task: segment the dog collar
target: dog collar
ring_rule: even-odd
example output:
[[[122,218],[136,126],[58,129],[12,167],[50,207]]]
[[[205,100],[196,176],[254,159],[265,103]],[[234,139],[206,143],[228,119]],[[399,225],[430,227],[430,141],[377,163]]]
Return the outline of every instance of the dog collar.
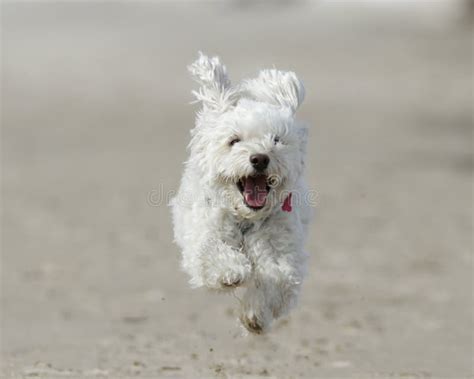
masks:
[[[285,212],[291,212],[292,210],[291,197],[292,199],[292,193],[289,193],[289,194],[284,201],[282,206],[282,210]]]

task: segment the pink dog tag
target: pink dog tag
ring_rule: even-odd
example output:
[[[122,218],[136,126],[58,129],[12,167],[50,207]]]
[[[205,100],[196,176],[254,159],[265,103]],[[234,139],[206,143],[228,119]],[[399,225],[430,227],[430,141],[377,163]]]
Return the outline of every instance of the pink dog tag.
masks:
[[[286,212],[291,212],[292,210],[291,200],[292,194],[290,193],[286,198],[282,206],[282,210]]]

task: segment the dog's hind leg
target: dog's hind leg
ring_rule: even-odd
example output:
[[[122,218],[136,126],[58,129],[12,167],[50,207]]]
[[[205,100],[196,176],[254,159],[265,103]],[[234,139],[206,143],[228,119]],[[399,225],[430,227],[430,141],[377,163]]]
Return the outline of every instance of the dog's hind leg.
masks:
[[[254,265],[253,280],[243,298],[240,320],[249,331],[256,333],[264,332],[269,329],[271,322],[275,319],[285,315],[296,303],[300,290],[305,270],[306,254],[302,251],[301,236],[291,225],[295,226],[293,222],[287,222],[286,217],[270,222],[255,233],[248,236],[246,241],[247,251]]]
[[[260,262],[254,269],[254,273],[252,282],[249,286],[243,298],[240,319],[244,326],[250,331],[257,334],[265,332],[269,329],[273,320],[285,315],[296,303],[300,291],[301,281],[292,276],[288,276],[286,272],[280,268],[278,263],[270,261],[268,265],[262,266]]]

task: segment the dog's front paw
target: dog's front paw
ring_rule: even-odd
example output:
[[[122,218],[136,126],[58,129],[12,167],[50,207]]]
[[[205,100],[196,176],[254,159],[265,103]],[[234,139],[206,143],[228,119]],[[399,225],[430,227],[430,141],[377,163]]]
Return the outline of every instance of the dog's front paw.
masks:
[[[213,289],[231,289],[239,286],[245,283],[251,275],[252,267],[250,261],[242,252],[232,248],[228,245],[220,241],[210,248],[203,257],[203,269],[202,271],[203,281],[206,286]]]
[[[229,272],[220,279],[221,286],[225,288],[234,288],[240,286],[245,280],[245,275],[243,275],[239,273],[233,272]]]

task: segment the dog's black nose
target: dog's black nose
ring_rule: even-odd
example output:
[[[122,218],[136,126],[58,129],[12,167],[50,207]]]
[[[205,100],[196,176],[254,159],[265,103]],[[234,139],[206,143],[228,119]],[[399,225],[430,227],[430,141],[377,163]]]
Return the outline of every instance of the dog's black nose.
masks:
[[[266,169],[269,163],[269,159],[268,155],[264,154],[254,154],[250,156],[250,162],[254,168],[258,171],[262,171]]]

